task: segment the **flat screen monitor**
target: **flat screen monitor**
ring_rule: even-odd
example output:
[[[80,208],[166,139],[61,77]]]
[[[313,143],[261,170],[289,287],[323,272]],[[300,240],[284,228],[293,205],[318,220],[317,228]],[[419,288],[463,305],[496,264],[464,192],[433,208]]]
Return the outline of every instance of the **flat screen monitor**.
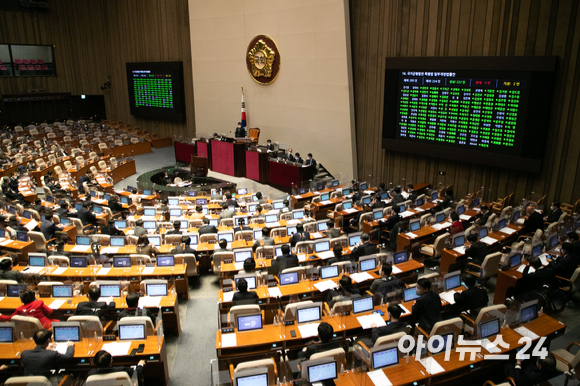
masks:
[[[186,220],[180,220],[180,229],[185,230],[189,229],[188,228],[188,221]]]
[[[148,196],[152,194],[151,190],[148,190],[144,189],[142,193],[143,195]]]
[[[229,243],[233,242],[234,237],[234,233],[232,232],[218,232],[217,237],[218,241],[222,239],[224,239]]]
[[[412,287],[410,288],[404,289],[404,301],[407,302],[413,301],[420,297],[417,295],[416,290],[416,288]]]
[[[124,247],[125,245],[125,237],[123,236],[111,236],[110,239],[110,245],[116,247]]]
[[[458,235],[453,238],[454,246],[455,248],[463,246],[465,242],[465,238],[464,235]]]
[[[246,287],[250,290],[251,289],[255,289],[256,287],[256,277],[254,276],[243,276],[239,277],[235,277],[236,286],[237,288],[237,284],[240,279],[245,279],[247,283],[248,287]]]
[[[286,228],[286,232],[287,236],[291,236],[295,233],[297,233],[297,227],[295,226],[289,226]]]
[[[84,268],[87,267],[87,260],[85,256],[71,256],[70,259],[70,267],[80,268]]]
[[[444,285],[445,291],[449,291],[460,287],[461,285],[461,273],[460,271],[456,271],[445,275],[444,280]]]
[[[319,191],[323,190],[325,187],[325,185],[321,183],[320,183],[316,185],[316,190]]]
[[[52,203],[54,202],[54,200],[53,196],[47,195],[45,199],[47,202]]]
[[[147,236],[150,243],[154,246],[159,247],[161,244],[161,236],[157,235],[149,235],[151,236]]]
[[[438,193],[437,191],[433,191],[432,193],[431,191],[431,200],[433,201],[438,200]]]
[[[119,325],[119,340],[123,341],[128,340],[144,340],[146,337],[146,327],[145,323],[140,323],[136,324],[123,324]]]
[[[359,243],[361,242],[361,238],[362,232],[359,232],[349,235],[349,246],[354,246]]]
[[[400,264],[408,261],[409,257],[408,251],[399,251],[401,252],[396,252],[394,255],[394,264]]]
[[[349,188],[344,189],[342,190],[342,194],[343,196],[347,196],[351,194],[351,192]]]
[[[317,222],[317,231],[320,232],[327,231],[328,229],[328,223],[326,220],[322,220]]]
[[[131,257],[127,256],[114,256],[113,259],[113,266],[116,268],[126,268],[131,267]]]
[[[295,272],[281,273],[280,276],[280,284],[281,286],[293,284],[298,284],[299,280],[298,272],[294,271]]]
[[[330,241],[322,241],[314,243],[314,252],[317,253],[325,252],[330,250]]]
[[[283,208],[284,206],[283,200],[279,200],[277,201],[273,201],[272,206],[274,210],[278,210]]]
[[[103,208],[100,206],[96,206],[93,208],[93,212],[96,214],[101,214],[103,212]]]
[[[132,193],[132,192],[134,188],[135,187],[129,186],[126,187],[126,192]]]
[[[155,230],[156,228],[156,221],[144,221],[143,224],[143,228],[147,230]]]
[[[156,214],[156,208],[152,207],[147,207],[145,208],[144,209],[144,216],[155,216]]]
[[[46,257],[44,254],[30,253],[29,254],[29,266],[36,267],[44,267],[46,264]]]
[[[28,232],[20,232],[18,231],[17,233],[16,240],[23,242],[27,242],[28,240]]]
[[[53,336],[55,342],[79,342],[81,339],[80,330],[80,326],[61,326],[53,325]]]
[[[417,198],[415,204],[418,207],[420,207],[424,205],[424,198]]]
[[[247,188],[239,188],[241,189],[237,189],[237,195],[244,195],[248,193],[248,192]]]
[[[436,223],[440,223],[444,221],[445,221],[445,213],[443,212],[437,212],[435,215],[435,221]]]
[[[301,195],[306,193],[306,188],[299,188],[298,190],[298,194]]]
[[[74,206],[75,210],[78,211],[82,209],[82,204],[76,203]]]
[[[125,220],[115,220],[114,223],[115,227],[118,229],[122,230],[127,228],[127,221]]]
[[[502,219],[498,220],[498,228],[499,230],[503,229],[506,225],[506,221],[505,219]]]
[[[406,208],[406,204],[403,202],[398,204],[400,213],[401,213],[405,212]]]
[[[23,217],[28,218],[26,219],[31,219],[32,217],[32,213],[30,211],[26,210],[24,210],[23,213]]]
[[[293,210],[292,213],[293,219],[302,219],[304,216],[304,210]]]
[[[374,270],[376,269],[376,258],[364,259],[361,257],[359,261],[360,267],[360,271],[363,272]]]
[[[236,381],[235,386],[268,386],[268,375],[265,369],[266,373],[253,374],[246,376],[238,376],[235,381]]]
[[[276,214],[267,214],[265,217],[265,223],[274,223],[278,221],[278,215]]]
[[[330,194],[328,193],[324,193],[320,195],[320,200],[323,201],[328,201],[330,198]]]
[[[479,237],[480,239],[488,236],[488,231],[487,227],[481,227],[478,232]]]
[[[550,237],[549,242],[549,249],[555,248],[558,243],[558,236],[559,235],[555,234],[554,235]]]
[[[105,193],[103,196],[103,198],[106,202],[107,201],[111,198],[110,194]]]
[[[9,208],[9,213],[14,214],[16,214],[16,207],[12,206]]]
[[[6,343],[13,342],[13,328],[11,327],[0,327],[0,343]]]
[[[515,267],[519,266],[522,262],[521,254],[517,253],[510,257],[510,267]]]
[[[378,220],[383,218],[383,210],[381,209],[377,209],[373,211],[373,220]]]
[[[421,220],[419,219],[417,220],[411,220],[409,224],[410,231],[412,232],[420,230],[421,226],[420,222]]]
[[[132,199],[130,197],[126,196],[120,196],[120,200],[121,204],[131,205],[132,203]]]
[[[478,198],[474,198],[473,201],[473,207],[478,207],[480,204],[480,199]]]
[[[274,246],[274,253],[276,257],[281,256],[283,255],[281,245],[279,246]]]
[[[255,315],[245,315],[237,317],[237,322],[238,332],[241,332],[262,329],[262,314],[257,314]]]
[[[179,198],[173,197],[169,198],[168,199],[168,206],[178,206],[179,204]]]
[[[528,322],[537,318],[538,318],[538,313],[537,304],[535,301],[534,303],[528,306],[521,309],[521,323],[524,324]]]
[[[381,200],[387,200],[389,197],[389,193],[387,192],[382,192],[380,196],[381,198]]]
[[[362,298],[353,300],[352,302],[353,308],[353,313],[356,314],[370,311],[374,309],[372,297],[364,297]]]
[[[241,250],[238,250],[234,251],[234,260],[236,263],[243,262],[248,258],[252,258],[253,254],[251,249],[245,249]]]
[[[173,255],[164,255],[160,256],[157,256],[156,262],[158,267],[161,267],[174,266],[175,264]]]
[[[0,228],[0,237],[3,238],[5,237],[5,228]]]
[[[69,226],[70,224],[70,219],[68,218],[62,218],[61,217],[60,222],[63,226]]]
[[[366,182],[361,182],[363,183],[360,183],[359,187],[361,191],[363,191],[367,189],[368,185]]]
[[[196,199],[196,205],[207,205],[207,199],[203,198],[200,198]]]
[[[332,361],[332,362],[309,366],[308,369],[308,382],[312,384],[318,382],[329,380],[337,379],[337,361]]]
[[[433,355],[444,352],[454,349],[454,336],[453,332],[449,332],[449,333],[439,335],[443,338],[443,342],[442,345],[438,339],[433,339],[433,350],[431,350],[431,354]],[[449,339],[449,343],[448,345],[448,341]]]
[[[209,221],[209,225],[211,226],[218,227],[219,225],[219,220],[217,219],[210,219]]]
[[[372,357],[372,366],[373,370],[375,370],[395,365],[399,364],[398,347],[391,347],[382,350],[376,351],[373,350]]]
[[[254,239],[256,240],[260,240],[262,238],[263,234],[262,230],[260,229],[258,229],[253,231],[254,235]]]
[[[165,283],[156,283],[154,284],[146,284],[146,290],[147,296],[167,296],[167,284]]]
[[[246,216],[234,216],[233,219],[234,219],[234,223],[236,226],[239,225],[240,221],[242,221],[244,225],[248,225],[249,223],[248,217]]]
[[[72,285],[53,285],[52,288],[52,296],[56,298],[70,298],[73,296]]]
[[[352,201],[343,201],[342,206],[342,210],[345,210],[352,209],[353,205]]]
[[[116,284],[101,284],[100,287],[101,297],[105,298],[106,297],[119,297],[121,296],[120,285]]]
[[[78,245],[89,246],[90,244],[90,236],[76,236],[76,244]]]
[[[460,215],[464,214],[465,210],[465,206],[463,205],[459,205],[456,207],[456,211],[458,215]]]
[[[333,180],[331,184],[331,187],[335,187],[339,185],[339,180]]]
[[[538,256],[542,254],[542,246],[543,245],[539,244],[532,247],[532,257]]]
[[[315,307],[301,308],[297,310],[297,320],[299,324],[312,322],[321,320],[321,306],[313,306]]]
[[[371,197],[367,195],[368,196],[363,196],[361,199],[362,204],[365,205],[369,205],[371,202]]]
[[[21,291],[23,291],[27,289],[27,285],[25,284],[8,284],[6,287],[6,296],[9,297],[19,297]]]
[[[498,334],[500,331],[500,322],[499,318],[495,318],[488,321],[480,323],[480,338],[482,339],[486,339]]]
[[[182,209],[180,208],[171,208],[170,211],[170,216],[173,217],[177,217],[181,216],[182,212]]]
[[[255,212],[256,210],[256,208],[258,204],[250,204],[246,207],[248,207],[248,211],[251,213]]]
[[[338,266],[330,266],[328,267],[321,267],[320,269],[320,273],[321,279],[327,279],[337,277],[339,276]]]
[[[197,195],[197,191],[188,191],[187,194],[188,197],[195,197]]]

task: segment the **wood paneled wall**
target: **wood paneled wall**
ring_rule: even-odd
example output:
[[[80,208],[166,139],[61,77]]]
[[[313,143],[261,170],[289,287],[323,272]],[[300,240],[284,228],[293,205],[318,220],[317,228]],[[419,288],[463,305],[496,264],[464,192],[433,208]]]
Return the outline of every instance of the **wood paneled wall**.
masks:
[[[493,199],[515,192],[516,199],[547,194],[549,199],[569,203],[580,198],[580,107],[578,98],[580,78],[579,44],[580,40],[579,2],[574,0],[350,0],[351,33],[359,178],[381,182],[399,184],[405,182],[430,182],[435,186],[454,185],[458,197],[483,187]],[[527,173],[461,162],[388,151],[381,149],[384,90],[385,62],[389,57],[410,56],[507,56],[554,55],[560,58],[556,79],[551,118],[542,169],[535,173]],[[439,175],[439,171],[445,172],[444,176]]]
[[[182,136],[190,138],[195,136],[195,126],[188,4],[188,0],[129,0],[117,1],[95,0],[87,1],[65,0],[51,0],[49,14],[17,12],[0,12],[0,43],[25,44],[51,44],[55,46],[55,59],[58,77],[0,78],[0,94],[10,94],[25,93],[27,89],[44,89],[48,92],[70,92],[74,95],[104,95],[108,117],[129,123],[163,136]],[[130,115],[125,63],[146,61],[184,61],[184,82],[186,113],[186,122],[182,123],[136,118]],[[99,88],[110,77],[112,85],[110,91],[103,91]]]

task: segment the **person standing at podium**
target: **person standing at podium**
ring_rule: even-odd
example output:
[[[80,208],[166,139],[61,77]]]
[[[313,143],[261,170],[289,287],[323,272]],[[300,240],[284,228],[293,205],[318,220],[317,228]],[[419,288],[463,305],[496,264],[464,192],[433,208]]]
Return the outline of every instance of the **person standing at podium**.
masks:
[[[266,147],[267,151],[274,151],[274,146],[269,138],[267,141]]]
[[[235,131],[235,138],[245,138],[246,136],[246,131],[244,127],[242,127],[241,122],[238,122],[238,125]]]

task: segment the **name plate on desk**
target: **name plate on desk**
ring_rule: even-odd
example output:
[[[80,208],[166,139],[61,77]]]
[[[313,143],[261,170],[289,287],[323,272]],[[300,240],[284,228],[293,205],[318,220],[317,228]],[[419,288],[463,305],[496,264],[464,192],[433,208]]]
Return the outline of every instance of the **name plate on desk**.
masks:
[[[293,321],[285,321],[284,324],[286,326],[293,325],[296,323]]]
[[[273,256],[265,256],[267,260],[268,259],[272,259],[275,257]]]
[[[155,267],[155,264],[153,263],[148,263],[147,262],[146,267]]]
[[[234,328],[223,328],[221,331],[222,334],[231,333],[235,332],[234,331]]]
[[[102,336],[103,340],[104,341],[116,341],[116,336],[114,335],[104,335]]]
[[[110,268],[112,267],[110,263],[103,263],[102,266],[102,268]]]
[[[233,290],[231,287],[229,288],[224,288],[223,287],[222,292],[229,292]]]
[[[271,282],[273,283],[268,283],[268,287],[276,287],[277,285],[277,283],[275,282]]]

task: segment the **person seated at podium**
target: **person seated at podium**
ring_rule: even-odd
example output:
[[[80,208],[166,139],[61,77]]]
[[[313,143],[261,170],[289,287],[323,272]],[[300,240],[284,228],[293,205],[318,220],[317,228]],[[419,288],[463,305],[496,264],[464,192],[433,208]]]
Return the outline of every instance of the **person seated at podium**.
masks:
[[[4,315],[0,315],[0,321],[5,322],[10,321],[13,316],[23,316],[37,318],[45,329],[52,329],[52,322],[58,322],[58,319],[51,319],[48,317],[52,315],[53,310],[45,305],[45,303],[41,300],[37,300],[33,291],[28,289],[21,291],[19,296],[23,305],[19,306],[12,315],[8,316]]]
[[[274,146],[271,141],[272,140],[268,139],[266,144],[266,148],[268,152],[273,151],[274,151]]]
[[[203,220],[204,225],[200,228],[199,227],[198,233],[200,236],[204,234],[218,233],[218,231],[217,227],[214,226],[209,224],[209,219],[208,219],[204,217]]]
[[[0,280],[14,280],[22,284],[25,280],[28,281],[30,277],[37,276],[39,274],[21,272],[17,270],[13,270],[13,261],[10,259],[5,259],[0,262]]]
[[[274,238],[270,237],[270,228],[266,227],[265,227],[263,228],[262,229],[262,245],[267,246],[271,246],[275,245],[275,243]]]
[[[298,257],[294,254],[291,253],[290,245],[284,244],[281,248],[282,255],[275,258],[280,274],[284,269],[298,267],[299,263]],[[268,228],[263,228],[266,229]]]
[[[384,295],[393,292],[397,290],[406,288],[404,282],[399,279],[395,276],[392,276],[392,266],[388,263],[384,263],[381,270],[382,272],[382,277],[374,280],[369,290],[372,293],[380,293]]]
[[[242,278],[237,281],[236,286],[237,292],[235,292],[233,296],[232,301],[240,301],[255,300],[256,305],[259,297],[255,291],[248,291],[248,285],[247,281],[243,278]]]
[[[137,254],[141,254],[150,256],[151,257],[155,256],[160,253],[158,249],[155,246],[151,245],[146,234],[141,236],[139,236],[136,247],[136,250]]]
[[[441,301],[439,295],[431,290],[431,282],[427,279],[422,279],[417,280],[416,292],[419,297],[415,302],[415,303],[412,307],[412,315],[415,321],[425,332],[430,333],[433,326],[441,320]]]
[[[118,372],[126,372],[131,378],[134,370],[130,367],[123,367],[119,366],[117,367],[113,367],[113,358],[111,354],[104,350],[101,350],[96,353],[94,358],[94,362],[98,369],[93,369],[89,371],[88,376],[95,375],[100,375],[113,373]],[[144,386],[144,368],[146,361],[144,360],[140,360],[136,367],[138,382],[139,386]]]
[[[316,162],[313,158],[313,157],[312,153],[308,153],[307,158],[304,164],[308,166],[311,166],[316,167],[317,163]]]
[[[330,350],[342,347],[336,342],[332,340],[334,333],[333,327],[329,323],[323,322],[319,324],[318,329],[318,342],[313,341],[305,347],[303,349],[299,354],[298,352],[298,358],[302,360],[302,361],[309,360],[312,355],[316,353]]]
[[[221,222],[222,218],[223,219],[233,218],[235,214],[234,210],[231,210],[230,207],[231,207],[227,202],[223,202],[225,203],[222,203],[222,211],[219,216],[219,221]]]
[[[203,212],[203,208],[202,205],[196,205],[195,209],[195,213],[191,215],[191,219],[196,220],[202,220],[205,216]],[[221,198],[220,199],[221,201]]]
[[[242,127],[241,122],[238,122],[238,125],[235,130],[235,138],[242,138],[246,137],[246,131],[244,127]]]
[[[107,302],[100,302],[98,301],[101,295],[101,292],[99,287],[94,286],[89,288],[88,293],[89,301],[85,302],[80,302],[77,307],[76,315],[97,316],[102,319],[107,309],[115,309],[116,305],[111,296],[108,300],[108,304]]]
[[[258,197],[258,204],[262,205],[266,203],[266,201],[263,197],[262,193],[261,192],[257,192],[255,195],[257,199]]]
[[[108,221],[106,226],[101,227],[100,233],[103,234],[114,236],[123,235],[124,233],[120,230],[115,227],[115,220],[112,219],[108,220]]]
[[[456,292],[454,295],[454,299],[456,303],[455,310],[459,313],[464,311],[468,311],[473,316],[477,317],[480,309],[487,306],[489,301],[487,291],[483,288],[476,285],[476,277],[467,273],[464,278],[464,283],[467,289],[461,292]]]
[[[193,254],[195,255],[197,260],[197,251],[194,251],[196,250],[190,248],[191,240],[189,236],[185,235],[181,237],[181,243],[182,245],[177,246],[170,251],[171,254],[183,254],[181,253]]]
[[[165,172],[162,180],[162,184],[164,185],[168,185],[173,183],[173,178],[170,176],[169,176],[168,172]]]
[[[142,219],[138,219],[135,223],[136,226],[133,229],[134,235],[138,237],[145,236],[147,235],[147,229],[146,231],[143,227],[143,221]]]
[[[172,231],[166,232],[166,235],[181,234],[182,234],[182,231],[180,230],[181,224],[182,223],[178,220],[177,220],[173,222],[173,227],[174,229]]]
[[[305,241],[309,241],[310,239],[310,233],[306,231],[304,231],[304,226],[300,223],[296,225],[296,233],[295,233],[291,236],[289,240],[291,247],[295,247],[298,242]]]
[[[56,343],[52,343],[52,332],[49,328],[37,330],[33,337],[36,347],[31,350],[24,350],[21,355],[21,359],[25,376],[44,376],[48,378],[52,376],[51,370],[63,368],[63,364],[71,360],[74,355],[74,342],[68,342],[65,354],[61,354],[56,351]]]
[[[118,321],[125,317],[147,316],[151,319],[153,326],[156,326],[156,314],[151,312],[150,310],[145,308],[141,310],[138,309],[139,298],[140,298],[139,294],[135,292],[129,292],[126,297],[127,309],[122,310],[119,314]]]
[[[233,228],[234,234],[241,231],[246,231],[254,229],[245,225],[245,223],[244,218],[239,218],[238,221],[238,226],[237,226]]]
[[[283,159],[291,162],[295,162],[296,159],[292,153],[292,150],[293,149],[289,148],[286,154],[282,157]]]
[[[303,159],[300,155],[301,154],[297,152],[295,155],[295,161],[293,161],[300,164],[304,164],[304,160]]]

